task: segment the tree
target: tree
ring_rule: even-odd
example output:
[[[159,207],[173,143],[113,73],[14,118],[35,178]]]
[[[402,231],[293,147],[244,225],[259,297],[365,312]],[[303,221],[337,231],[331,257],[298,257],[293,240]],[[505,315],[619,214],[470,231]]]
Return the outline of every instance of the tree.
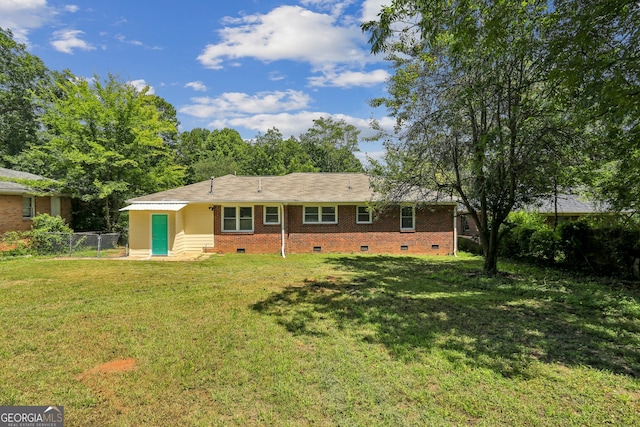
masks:
[[[268,130],[264,135],[260,134],[256,136],[255,140],[252,146],[252,155],[248,167],[253,175],[283,175],[294,172],[309,172],[316,171],[311,158],[296,139],[292,137],[284,141],[281,133],[278,129],[274,128]]]
[[[190,178],[194,182],[206,180],[213,176],[221,176],[229,174],[247,174],[247,168],[246,164],[250,155],[250,145],[242,139],[240,135],[236,130],[225,128],[226,129],[212,131],[207,134],[199,130],[200,137],[196,136],[199,140],[199,146],[195,149],[191,166],[193,173]],[[206,135],[206,139],[202,140],[201,136]]]
[[[436,0],[419,1],[395,0],[381,11],[379,20],[364,24],[363,29],[369,33],[373,53],[384,52],[389,54],[396,71],[389,84],[389,98],[372,101],[374,105],[385,105],[396,119],[398,133],[387,140],[387,166],[376,168],[383,171],[382,189],[391,199],[424,189],[423,198],[436,198],[441,194],[457,195],[477,224],[485,260],[483,269],[486,274],[496,274],[499,242],[509,227],[502,227],[512,209],[553,190],[551,176],[557,175],[558,156],[563,153],[567,134],[562,112],[557,105],[542,62],[546,51],[541,35],[547,14],[546,3],[538,0],[521,2],[498,1],[486,2],[473,0],[460,4]]]
[[[183,181],[183,167],[176,165],[173,151],[165,138],[175,132],[175,121],[166,116],[167,108],[159,110],[157,97],[150,97],[145,89],[140,92],[111,75],[103,82],[96,76],[93,82],[77,78],[68,73],[59,76],[56,87],[51,94],[52,102],[41,117],[45,128],[44,143],[33,147],[18,158],[25,169],[36,168],[50,177],[59,180],[71,195],[101,210],[103,230],[112,231],[118,227],[120,212],[125,200],[130,197],[159,191],[181,185]]]
[[[317,119],[313,121],[313,126],[299,138],[301,145],[311,158],[314,167],[323,172],[361,172],[363,169],[362,164],[354,154],[358,150],[358,138],[360,131],[354,126],[345,122],[344,120],[336,120],[329,117]]]
[[[25,46],[14,41],[11,31],[0,28],[0,165],[11,166],[11,156],[17,155],[37,139],[37,131],[39,126],[38,115],[38,109],[36,99],[42,88],[48,85],[48,72],[42,61],[37,57],[28,53]]]
[[[567,110],[572,112],[575,120],[584,131],[590,159],[584,178],[594,189],[597,195],[606,200],[616,209],[640,212],[640,32],[637,27],[640,20],[640,2],[628,0],[616,0],[604,2],[595,0],[555,0],[554,10],[545,29],[550,48],[547,60],[551,78],[555,85],[566,89],[564,100]]]

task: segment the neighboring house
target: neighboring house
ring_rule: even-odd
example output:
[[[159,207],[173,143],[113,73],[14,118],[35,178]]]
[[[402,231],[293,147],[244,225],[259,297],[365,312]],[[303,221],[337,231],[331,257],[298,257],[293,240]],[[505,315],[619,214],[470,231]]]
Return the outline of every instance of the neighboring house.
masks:
[[[229,175],[182,187],[128,200],[129,206],[122,209],[129,212],[129,254],[138,256],[171,255],[189,252],[243,253],[274,253],[349,252],[433,254],[455,254],[455,203],[401,203],[379,212],[372,211],[369,203],[376,200],[367,175],[355,173],[293,173],[285,176],[241,176]]]
[[[610,214],[608,206],[591,201],[574,194],[560,194],[557,198],[557,202],[552,198],[542,200],[538,203],[525,209],[526,211],[537,212],[545,218],[545,223],[553,227],[557,211],[558,225],[569,221],[573,221],[585,216],[602,215],[606,215]],[[458,214],[458,228],[460,236],[477,236],[478,232],[477,225],[471,216],[462,208]]]
[[[71,201],[69,197],[62,195],[51,195],[43,196],[42,192],[30,187],[27,181],[38,181],[47,179],[42,176],[4,168],[0,168],[0,234],[10,231],[27,231],[31,229],[31,220],[36,215],[45,213],[54,216],[60,216],[70,223],[71,219]]]
[[[595,216],[610,215],[611,211],[608,205],[588,200],[581,196],[573,194],[560,194],[557,198],[557,211],[556,209],[556,203],[553,198],[547,199],[543,201],[537,206],[533,207],[527,210],[539,212],[545,218],[545,222],[549,225],[553,226],[557,212],[558,224],[576,220],[585,216]]]

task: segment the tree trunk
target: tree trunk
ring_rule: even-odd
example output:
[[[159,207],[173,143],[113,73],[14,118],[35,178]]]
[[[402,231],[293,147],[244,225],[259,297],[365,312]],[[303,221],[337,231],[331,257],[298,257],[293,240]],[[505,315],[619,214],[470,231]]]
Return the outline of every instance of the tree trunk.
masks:
[[[483,250],[484,262],[483,269],[483,273],[489,276],[495,276],[498,272],[497,264],[498,258],[498,239],[499,235],[496,227],[491,227],[493,228],[480,233],[481,243]]]
[[[104,213],[105,225],[105,231],[110,232],[111,232],[112,227],[110,215],[109,199],[107,196],[105,199]]]

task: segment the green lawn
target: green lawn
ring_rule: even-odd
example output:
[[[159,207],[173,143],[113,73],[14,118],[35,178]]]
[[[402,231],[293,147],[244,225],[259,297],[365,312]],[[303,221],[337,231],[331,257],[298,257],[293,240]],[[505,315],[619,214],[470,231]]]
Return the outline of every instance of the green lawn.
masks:
[[[42,258],[0,259],[0,405],[64,405],[67,426],[368,425],[528,425],[640,425],[640,286],[572,279],[558,273],[512,264],[500,264],[505,274],[493,279],[477,275],[482,261],[477,258],[328,255],[311,254],[287,257],[247,255],[214,256],[202,261],[174,262],[97,259],[59,260]],[[135,369],[121,372],[101,372],[100,364],[124,359],[135,359]]]

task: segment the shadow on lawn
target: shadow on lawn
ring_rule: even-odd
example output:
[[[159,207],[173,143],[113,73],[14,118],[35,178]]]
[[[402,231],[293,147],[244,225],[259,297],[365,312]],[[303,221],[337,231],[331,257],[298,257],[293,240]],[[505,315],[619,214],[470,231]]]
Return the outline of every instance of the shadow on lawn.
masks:
[[[584,283],[552,273],[552,278],[526,273],[490,278],[476,274],[481,266],[476,260],[451,260],[443,261],[409,257],[375,256],[343,256],[326,260],[347,274],[288,288],[253,306],[257,311],[278,317],[278,321],[292,333],[315,336],[327,335],[334,328],[347,330],[366,342],[383,344],[395,358],[414,360],[433,350],[441,350],[451,361],[495,370],[505,376],[527,376],[531,361],[555,362],[567,365],[583,365],[636,377],[640,376],[640,303],[639,292],[626,289],[616,289],[603,284]]]

